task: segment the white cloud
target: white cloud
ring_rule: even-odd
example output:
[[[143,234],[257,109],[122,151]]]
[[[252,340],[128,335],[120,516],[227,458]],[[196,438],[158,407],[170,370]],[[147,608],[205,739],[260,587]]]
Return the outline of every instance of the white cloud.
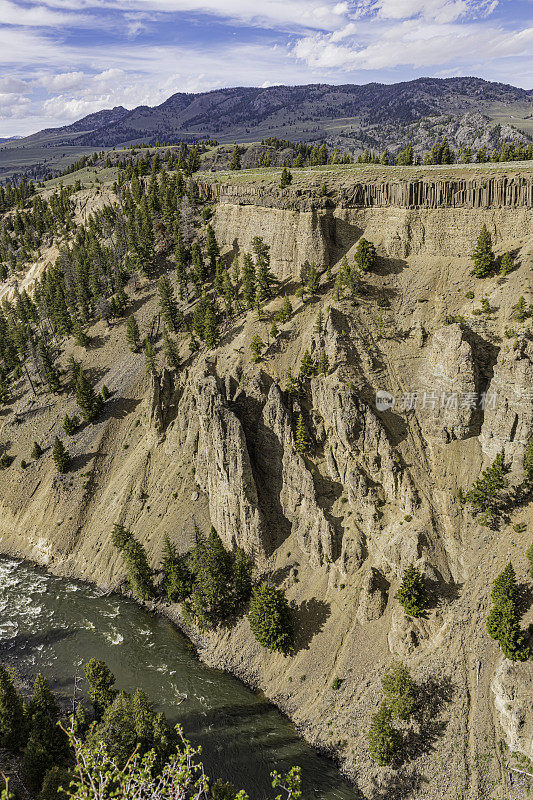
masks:
[[[338,69],[377,70],[407,66],[419,69],[449,64],[456,66],[460,64],[470,62],[474,53],[487,54],[487,60],[513,56],[527,55],[532,42],[532,28],[516,32],[478,22],[445,24],[423,19],[408,19],[397,23],[380,25],[379,35],[369,35],[368,23],[358,25],[354,35],[316,34],[303,37],[294,45],[293,52],[296,58],[315,68]]]
[[[25,6],[5,0],[0,0],[0,24],[5,25],[11,25],[29,27],[50,27],[57,28],[68,25],[85,25],[89,23],[88,17],[80,14],[68,13],[47,7],[46,5],[37,5]]]
[[[39,85],[51,91],[62,92],[68,90],[72,90],[82,87],[86,75],[80,71],[75,71],[73,72],[59,73],[54,75],[50,74],[42,77],[37,81]]]
[[[0,93],[4,92],[7,93],[17,93],[21,92],[28,91],[29,87],[27,83],[20,79],[16,77],[12,76],[8,76],[0,79]]]
[[[30,111],[31,105],[30,101],[25,97],[11,93],[0,93],[0,119],[19,118],[27,116]]]

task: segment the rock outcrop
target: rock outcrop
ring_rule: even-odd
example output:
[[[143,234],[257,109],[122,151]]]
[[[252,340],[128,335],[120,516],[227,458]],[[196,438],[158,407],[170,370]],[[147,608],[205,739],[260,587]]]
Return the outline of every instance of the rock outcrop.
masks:
[[[514,663],[504,659],[497,669],[491,684],[491,688],[494,695],[494,705],[499,717],[500,725],[505,735],[510,751],[522,753],[529,759],[533,759],[533,675],[528,663]]]
[[[197,411],[199,422],[195,477],[199,487],[208,497],[211,520],[227,547],[240,546],[260,559],[264,557],[268,546],[268,534],[263,517],[259,509],[257,491],[242,425],[237,417],[228,407],[213,375],[205,374],[198,381]]]
[[[494,375],[487,389],[487,398],[480,438],[482,450],[488,460],[493,461],[499,451],[503,448],[507,460],[515,472],[522,470],[526,446],[533,436],[533,341],[524,335],[516,341],[516,346],[509,345],[501,350],[494,371]]]
[[[435,331],[426,348],[423,366],[419,374],[419,386],[415,387],[416,396],[416,412],[426,437],[445,443],[455,439],[464,439],[476,434],[476,424],[479,425],[481,395],[477,369],[471,346],[464,335],[460,324],[454,323],[443,327]]]

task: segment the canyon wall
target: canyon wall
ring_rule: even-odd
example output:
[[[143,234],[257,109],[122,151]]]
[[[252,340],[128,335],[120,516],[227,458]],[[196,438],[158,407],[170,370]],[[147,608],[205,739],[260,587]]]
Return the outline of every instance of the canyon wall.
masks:
[[[485,794],[487,776],[496,782],[506,762],[496,743],[502,738],[531,759],[533,753],[529,708],[530,664],[507,668],[497,645],[485,633],[492,581],[510,559],[526,584],[529,510],[519,505],[497,531],[481,526],[457,498],[503,446],[514,483],[522,480],[524,448],[533,434],[533,415],[530,395],[533,355],[528,325],[511,320],[512,304],[531,289],[533,223],[530,179],[500,178],[483,186],[460,182],[339,188],[331,198],[252,187],[199,187],[214,201],[212,221],[224,256],[250,248],[252,236],[262,236],[271,249],[272,265],[293,302],[294,314],[273,339],[269,331],[281,297],[266,305],[266,320],[244,314],[224,324],[217,349],[190,354],[186,339],[181,344],[182,369],[147,378],[142,353],[132,353],[126,343],[124,321],[98,322],[90,332],[100,346],[86,351],[69,342],[63,359],[74,354],[112,394],[100,419],[68,440],[73,469],[63,477],[56,474],[49,450],[65,414],[77,413],[73,395],[31,397],[23,392],[1,419],[3,441],[17,460],[0,474],[0,552],[33,559],[58,573],[90,580],[111,589],[124,586],[124,568],[110,541],[114,522],[130,526],[158,570],[167,533],[183,551],[191,545],[194,524],[216,527],[227,547],[242,546],[255,555],[258,574],[265,574],[286,592],[296,621],[296,647],[292,656],[268,653],[253,639],[246,619],[203,636],[192,632],[204,659],[261,688],[292,717],[309,740],[335,755],[366,798],[475,799]],[[411,757],[397,773],[377,768],[368,755],[365,733],[381,696],[380,677],[393,657],[405,660],[432,706]],[[376,243],[380,262],[356,301],[335,298],[324,275],[319,293],[302,303],[294,283],[311,261],[336,268],[362,235]],[[399,397],[413,390],[498,395],[497,403],[486,408],[448,404],[441,414],[428,407],[377,409],[374,396],[381,388]],[[492,231],[496,254],[512,250],[517,268],[502,283],[495,277],[473,280],[470,256],[483,223]],[[395,599],[402,572],[412,562],[422,571],[431,593],[431,607],[423,620],[407,618]],[[316,358],[323,349],[329,358],[328,374],[310,378],[301,396],[291,399],[284,390],[287,368],[297,374],[305,350]],[[159,307],[153,285],[134,297],[139,324],[147,330]],[[303,455],[295,447],[294,425],[301,413],[312,445]],[[250,341],[258,332],[265,344],[260,364],[250,360]],[[46,448],[43,456],[22,468],[36,439]],[[482,297],[490,298],[491,315],[473,313]],[[178,608],[164,609],[183,623]],[[520,624],[533,622],[529,608]]]

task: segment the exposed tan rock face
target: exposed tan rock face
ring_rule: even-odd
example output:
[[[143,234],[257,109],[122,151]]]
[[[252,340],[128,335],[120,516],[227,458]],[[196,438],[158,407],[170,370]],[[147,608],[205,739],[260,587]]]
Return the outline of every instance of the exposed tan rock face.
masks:
[[[258,507],[258,498],[244,432],[239,419],[228,407],[218,387],[216,378],[206,373],[197,382],[197,410],[199,425],[196,460],[196,479],[198,486],[207,494],[211,520],[227,547],[240,546],[260,558],[264,556],[268,543],[268,535],[263,517]]]
[[[410,476],[402,466],[398,455],[391,446],[384,427],[368,404],[362,401],[343,383],[333,375],[314,378],[311,383],[313,407],[325,422],[325,454],[331,478],[344,486],[348,493],[348,499],[356,507],[367,498],[373,506],[381,499],[393,500],[405,514],[412,514],[419,505]]]
[[[336,189],[334,200],[320,197],[318,191],[298,189],[281,190],[253,185],[223,185],[201,184],[200,189],[204,196],[218,200],[212,221],[218,240],[225,248],[242,251],[250,250],[252,237],[259,234],[271,248],[271,264],[278,277],[300,276],[312,261],[320,265],[333,263],[354,247],[362,233],[376,244],[378,255],[387,259],[404,259],[411,255],[446,257],[460,257],[473,251],[482,224],[486,224],[495,244],[509,240],[526,242],[533,234],[532,178],[515,175],[465,181],[403,181],[357,183]]]
[[[304,458],[296,450],[290,415],[284,403],[278,384],[273,384],[264,407],[262,417],[265,428],[271,431],[280,443],[283,452],[282,461],[282,482],[279,500],[285,516],[291,522],[292,530],[303,552],[308,555],[311,565],[318,566],[325,561],[330,562],[336,558],[335,545],[335,531],[317,502],[313,478],[306,466]]]
[[[494,704],[499,717],[500,725],[505,735],[508,747],[513,752],[520,752],[533,760],[533,673],[528,663],[515,663],[504,659],[496,671],[490,687],[494,695]]]
[[[524,393],[531,385],[531,344],[519,335],[517,349],[504,337],[512,306],[528,285],[533,227],[531,208],[452,205],[437,207],[355,206],[344,193],[323,202],[316,197],[254,190],[229,192],[214,209],[214,222],[224,256],[236,242],[245,250],[255,234],[265,236],[277,275],[299,276],[309,261],[337,264],[346,253],[349,260],[361,234],[375,242],[381,259],[358,302],[335,301],[324,275],[318,294],[302,303],[290,281],[285,285],[296,313],[266,350],[260,367],[251,363],[249,345],[255,332],[266,342],[271,323],[243,313],[222,328],[219,348],[190,356],[185,336],[180,342],[183,367],[172,377],[149,381],[141,354],[131,353],[124,342],[124,321],[91,329],[102,345],[83,352],[67,339],[62,365],[71,353],[104,379],[113,394],[103,416],[69,440],[74,469],[64,477],[57,476],[49,450],[22,470],[35,439],[49,447],[66,413],[77,413],[75,398],[67,393],[30,399],[20,380],[13,409],[24,422],[16,424],[9,406],[1,414],[2,439],[16,458],[11,468],[0,472],[0,552],[35,559],[57,572],[117,588],[125,574],[109,536],[117,520],[130,527],[143,545],[154,568],[159,568],[166,533],[183,552],[190,547],[193,522],[206,531],[213,523],[228,547],[238,544],[255,553],[259,569],[285,590],[295,616],[299,644],[291,657],[267,652],[254,640],[245,617],[230,628],[199,635],[201,655],[213,665],[231,669],[279,703],[312,742],[333,751],[368,798],[387,797],[408,793],[418,800],[454,797],[469,775],[461,800],[476,800],[485,794],[484,776],[499,781],[503,764],[487,761],[496,694],[503,710],[530,691],[524,676],[506,678],[505,689],[493,694],[488,686],[501,663],[500,649],[485,633],[492,582],[510,559],[522,583],[530,582],[524,553],[531,542],[527,507],[512,509],[510,522],[496,531],[480,527],[456,498],[459,487],[466,490],[503,445],[520,481],[523,447],[531,433],[531,405]],[[370,763],[366,738],[371,717],[381,701],[381,677],[393,656],[404,659],[417,682],[451,680],[451,700],[441,700],[439,726],[428,750],[417,756],[387,784],[387,772]],[[459,384],[464,390],[498,384],[505,398],[486,410],[481,437],[477,436],[480,420],[450,411],[438,430],[416,414],[374,411],[376,388],[396,394],[419,385],[424,375],[430,388]],[[517,267],[501,285],[496,277],[473,281],[470,255],[483,222],[492,230],[496,251],[517,250]],[[403,569],[415,562],[428,580],[433,602],[423,622],[408,621],[394,598]],[[323,347],[330,360],[329,376],[313,378],[293,407],[279,387],[289,366],[295,375],[306,348],[316,357]],[[155,287],[146,286],[137,293],[139,325],[148,330],[158,306]],[[530,706],[518,700],[526,722],[501,720],[516,731],[516,746],[531,755]],[[296,453],[293,426],[301,407],[313,443],[305,457]],[[488,317],[475,316],[465,293],[489,294],[495,312]],[[447,313],[465,315],[466,327],[442,326]],[[377,299],[390,299],[379,331]],[[280,297],[265,307],[272,316],[282,303]],[[317,311],[323,314],[324,333],[316,333]],[[532,621],[532,609],[520,619],[523,629]],[[336,676],[343,680],[338,692],[330,689]]]
[[[366,573],[361,587],[357,618],[361,624],[379,619],[383,614],[387,605],[389,584],[378,570],[371,568]]]
[[[160,433],[164,430],[167,416],[170,406],[174,389],[174,383],[172,374],[168,369],[164,368],[160,376],[152,374],[150,377],[151,384],[147,404],[147,412],[148,426],[153,428]]]
[[[498,452],[503,448],[507,459],[511,464],[514,470],[518,472],[522,469],[525,449],[533,434],[533,341],[525,337],[517,339],[517,346],[509,345],[501,349],[498,360],[494,368],[494,374],[487,391],[488,401],[480,436],[481,447],[487,459],[493,461]]]
[[[334,205],[342,207],[370,207],[377,206],[415,209],[426,208],[437,209],[445,207],[477,209],[490,208],[531,208],[533,204],[533,180],[530,175],[506,175],[467,179],[427,179],[355,182],[339,187],[336,191]],[[296,205],[302,208],[333,206],[330,198],[319,197],[313,189],[295,189],[283,190],[251,185],[241,185],[200,183],[199,189],[203,196],[222,203],[244,198],[257,205],[285,207]]]
[[[461,325],[455,323],[438,329],[433,335],[425,351],[425,356],[419,379],[417,411],[425,435],[445,443],[455,439],[463,439],[474,434],[476,423],[480,417],[480,405],[481,398],[479,380],[471,346],[464,336]]]

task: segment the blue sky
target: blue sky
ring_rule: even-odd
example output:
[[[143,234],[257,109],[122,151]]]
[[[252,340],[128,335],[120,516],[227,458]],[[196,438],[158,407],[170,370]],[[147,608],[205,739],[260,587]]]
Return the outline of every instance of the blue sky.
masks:
[[[43,0],[39,2],[0,1],[0,137],[34,132],[44,127],[64,124],[100,109],[121,105],[158,104],[176,91],[195,92],[236,85],[268,86],[273,84],[397,82],[427,75],[442,77],[471,75],[533,89],[533,0],[271,0]]]

